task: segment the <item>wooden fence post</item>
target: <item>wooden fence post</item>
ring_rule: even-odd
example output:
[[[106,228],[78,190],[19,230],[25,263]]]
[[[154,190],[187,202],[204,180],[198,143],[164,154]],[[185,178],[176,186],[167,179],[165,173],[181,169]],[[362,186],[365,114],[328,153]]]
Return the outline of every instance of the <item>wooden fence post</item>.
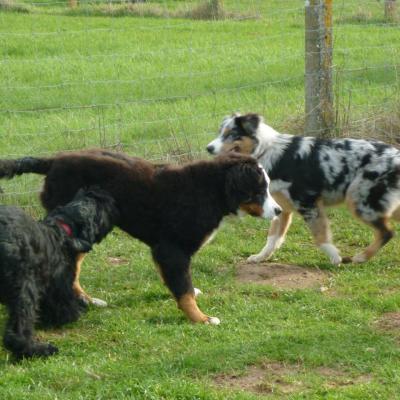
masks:
[[[385,20],[391,22],[392,22],[396,20],[397,4],[396,0],[385,0],[384,5],[384,10]]]
[[[305,132],[310,135],[329,136],[332,132],[334,125],[334,120],[332,78],[332,0],[306,0],[305,5],[305,114]]]
[[[212,17],[215,19],[220,19],[223,15],[223,0],[210,0],[210,4],[212,12]]]

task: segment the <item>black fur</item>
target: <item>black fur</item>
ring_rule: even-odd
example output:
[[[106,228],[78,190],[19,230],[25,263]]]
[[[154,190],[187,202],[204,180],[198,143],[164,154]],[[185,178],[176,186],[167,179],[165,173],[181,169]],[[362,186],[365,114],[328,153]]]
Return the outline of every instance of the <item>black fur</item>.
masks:
[[[193,289],[189,267],[191,257],[219,224],[222,218],[226,215],[237,212],[242,205],[252,210],[251,214],[261,216],[262,212],[257,214],[268,194],[267,183],[263,172],[253,158],[241,155],[230,155],[218,157],[212,160],[194,162],[183,166],[156,165],[141,159],[101,150],[63,154],[47,159],[29,159],[29,166],[26,165],[24,159],[0,161],[0,176],[10,177],[22,171],[38,172],[36,165],[49,165],[48,169],[41,172],[46,175],[44,187],[41,198],[43,204],[49,211],[61,204],[68,202],[79,188],[95,184],[110,192],[115,199],[121,214],[119,227],[150,246],[154,260],[159,266],[165,282],[177,300],[184,294],[193,293]]]
[[[245,115],[235,114],[223,120],[218,137],[207,145],[207,150],[212,154],[221,154],[232,151],[237,151],[254,156],[265,169],[271,180],[270,190],[272,194],[282,206],[283,211],[278,220],[272,223],[268,240],[261,252],[250,257],[248,261],[259,262],[272,256],[275,250],[281,246],[291,222],[292,211],[296,211],[301,214],[310,228],[316,243],[328,256],[333,263],[338,264],[342,262],[342,257],[332,242],[332,237],[325,211],[325,207],[345,202],[349,208],[361,221],[375,228],[375,241],[360,253],[345,259],[358,263],[367,261],[388,241],[393,234],[389,224],[389,219],[400,221],[400,150],[380,141],[348,138],[342,139],[330,139],[296,136],[279,133],[264,122],[261,116],[251,113]]]
[[[89,251],[94,243],[99,242],[112,228],[119,215],[112,197],[102,190],[80,190],[73,200],[65,206],[54,209],[44,220],[36,222],[19,208],[8,206],[0,206],[0,302],[7,306],[9,314],[4,336],[4,346],[17,357],[48,356],[56,352],[58,348],[48,343],[41,343],[34,338],[34,325],[38,320],[44,325],[56,326],[77,320],[84,306],[72,289],[78,253]],[[71,237],[61,224],[67,224],[73,233]]]

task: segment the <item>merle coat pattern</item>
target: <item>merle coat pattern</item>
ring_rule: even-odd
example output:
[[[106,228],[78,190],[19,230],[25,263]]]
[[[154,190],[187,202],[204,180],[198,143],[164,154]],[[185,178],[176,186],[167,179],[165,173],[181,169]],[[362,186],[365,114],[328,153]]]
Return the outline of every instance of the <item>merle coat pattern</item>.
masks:
[[[17,357],[47,356],[56,352],[57,348],[50,344],[37,341],[34,336],[34,325],[38,320],[44,325],[56,326],[77,320],[85,305],[79,298],[73,289],[77,255],[83,252],[88,252],[94,243],[99,242],[112,228],[118,216],[114,201],[106,192],[98,190],[80,190],[71,203],[56,208],[42,221],[37,222],[19,208],[10,206],[0,206],[0,302],[6,305],[9,315],[4,334],[4,346]]]
[[[346,139],[327,139],[296,136],[279,133],[265,123],[260,115],[254,114],[235,114],[224,119],[218,137],[206,146],[211,155],[234,151],[251,155],[262,164],[271,179],[270,192],[283,209],[282,214],[271,224],[266,245],[260,253],[250,257],[248,261],[257,262],[272,256],[273,252],[281,246],[291,222],[292,211],[298,211],[310,228],[316,243],[327,255],[332,263],[351,262],[360,263],[369,259],[392,238],[393,232],[389,225],[389,219],[400,220],[400,151],[393,146],[374,140]],[[372,244],[355,256],[342,258],[332,241],[329,224],[324,211],[325,206],[337,204],[345,201],[349,208],[359,219],[373,228],[375,232],[375,239]]]
[[[154,261],[158,265],[164,281],[174,296],[178,304],[191,321],[215,324],[219,323],[218,318],[209,317],[201,312],[196,303],[190,272],[190,259],[226,215],[238,213],[239,208],[252,215],[272,218],[280,212],[280,208],[268,193],[268,178],[264,171],[252,157],[237,154],[218,157],[212,160],[192,162],[182,166],[156,165],[141,159],[99,150],[64,154],[51,158],[30,158],[0,161],[0,176],[9,177],[28,172],[33,172],[46,175],[43,191],[41,197],[43,205],[49,210],[68,201],[80,187],[96,184],[110,192],[115,199],[121,214],[119,227],[134,237],[144,242],[150,247]]]

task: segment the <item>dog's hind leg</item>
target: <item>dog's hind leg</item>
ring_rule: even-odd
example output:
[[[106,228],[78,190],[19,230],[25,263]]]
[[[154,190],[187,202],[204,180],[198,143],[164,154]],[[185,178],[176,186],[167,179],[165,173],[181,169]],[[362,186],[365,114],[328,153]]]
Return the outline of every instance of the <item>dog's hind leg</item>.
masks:
[[[285,237],[286,233],[290,226],[292,218],[292,212],[284,210],[278,217],[272,220],[270,228],[268,232],[267,242],[263,249],[258,254],[252,255],[247,259],[248,262],[253,263],[257,263],[262,261],[271,257],[275,250],[276,250],[283,244]]]
[[[186,254],[177,246],[168,242],[163,242],[153,247],[152,252],[153,258],[160,270],[163,280],[174,296],[178,306],[192,322],[197,323],[213,324],[216,325],[220,323],[219,319],[215,317],[209,317],[202,312],[197,305],[195,297],[197,293],[193,286],[190,271],[190,256]]]
[[[4,337],[4,346],[14,354],[17,358],[37,356],[49,356],[59,351],[56,347],[48,343],[40,343],[34,339],[34,325],[36,318],[36,313],[38,309],[38,295],[36,287],[27,282],[21,288],[19,292],[8,305],[9,313],[9,319],[7,322]]]
[[[79,277],[80,279],[81,266],[86,255],[86,253],[82,253],[78,255],[78,256],[76,264],[76,269],[75,278],[73,284],[73,289],[76,295],[86,304],[92,304],[99,307],[106,307],[107,303],[103,300],[96,298],[94,298],[87,294],[81,286],[80,284]]]
[[[386,218],[380,218],[370,224],[375,228],[375,240],[365,249],[360,253],[352,257],[347,257],[342,260],[346,263],[352,262],[357,263],[362,263],[367,261],[375,255],[380,249],[382,247],[391,240],[394,235],[392,229],[388,226],[388,222]]]
[[[316,245],[328,256],[331,263],[337,265],[342,262],[342,258],[338,250],[335,246],[332,241],[332,236],[329,223],[323,207],[322,205],[317,203],[316,206],[298,210],[303,217],[306,223],[310,229],[314,239]]]
[[[384,178],[385,176],[378,179],[373,175],[374,179],[369,178],[361,175],[349,188],[346,198],[346,201],[349,208],[360,220],[374,229],[375,233],[375,240],[366,248],[361,252],[352,257],[346,257],[343,261],[347,263],[353,262],[356,263],[362,263],[367,261],[372,257],[387,243],[391,240],[394,235],[393,231],[389,225],[389,219],[392,218],[396,220],[400,220],[400,208],[398,199],[400,192],[399,188],[390,190],[390,185]]]

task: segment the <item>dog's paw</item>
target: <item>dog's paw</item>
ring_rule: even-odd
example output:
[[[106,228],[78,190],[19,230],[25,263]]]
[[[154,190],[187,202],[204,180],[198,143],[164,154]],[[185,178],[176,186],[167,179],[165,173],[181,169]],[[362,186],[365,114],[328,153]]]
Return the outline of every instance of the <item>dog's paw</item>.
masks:
[[[330,261],[333,265],[338,265],[342,263],[342,258],[339,253],[338,249],[331,243],[324,243],[319,246],[322,251],[327,255]]]
[[[201,294],[202,294],[202,291],[200,289],[196,288],[194,288],[194,296],[197,297]]]
[[[256,255],[252,255],[247,258],[247,262],[250,263],[259,263],[265,259],[265,257],[264,256],[259,254],[254,254]]]
[[[219,318],[215,317],[208,317],[206,321],[204,322],[205,324],[214,325],[219,325],[221,321],[220,320]]]
[[[338,255],[339,256],[335,256],[329,257],[329,259],[331,263],[332,264],[337,266],[341,264],[343,261],[342,257]]]
[[[107,307],[108,305],[106,301],[96,298],[91,298],[90,302],[95,306],[100,307]]]
[[[83,307],[83,305],[89,306],[87,305],[91,304],[98,307],[107,307],[108,305],[106,301],[97,298],[93,298],[86,295],[80,295],[79,297],[79,301]]]
[[[45,356],[50,356],[58,353],[58,348],[55,346],[49,343],[48,343],[44,345],[44,348],[42,354]]]
[[[363,263],[367,261],[367,258],[365,254],[363,253],[359,253],[351,258],[351,262],[356,263]]]
[[[47,357],[55,354],[58,353],[58,348],[55,346],[49,343],[43,343],[35,342],[26,349],[24,349],[26,350],[19,355],[25,358],[36,357]]]

